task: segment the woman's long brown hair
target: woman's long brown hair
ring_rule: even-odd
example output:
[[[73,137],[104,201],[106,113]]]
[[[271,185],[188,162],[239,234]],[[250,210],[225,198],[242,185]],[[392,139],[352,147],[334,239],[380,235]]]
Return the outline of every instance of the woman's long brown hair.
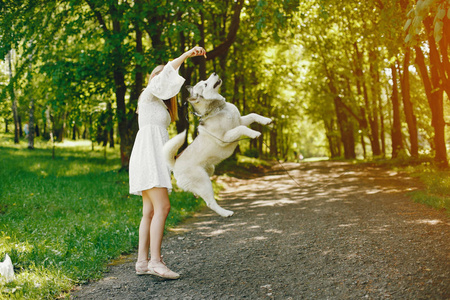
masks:
[[[164,104],[165,103],[167,107],[171,118],[171,122],[174,122],[178,120],[178,107],[177,96],[175,96],[168,100],[164,100]]]

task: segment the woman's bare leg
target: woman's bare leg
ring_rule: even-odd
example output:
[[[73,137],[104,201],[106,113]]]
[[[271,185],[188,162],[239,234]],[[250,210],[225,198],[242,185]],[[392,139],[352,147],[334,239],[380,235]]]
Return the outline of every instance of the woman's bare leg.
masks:
[[[138,263],[141,261],[142,267],[147,266],[143,263],[148,261],[149,248],[150,244],[150,227],[154,213],[153,205],[150,197],[148,191],[142,191],[143,207],[143,213],[140,224],[139,231],[139,236],[138,259]]]
[[[176,279],[181,276],[167,268],[161,258],[161,247],[166,220],[170,210],[170,201],[168,196],[168,192],[166,188],[153,188],[142,192],[143,198],[143,215],[140,226],[139,233],[139,240],[138,261],[136,265],[137,272],[144,269],[148,260],[148,253],[150,248],[151,259],[146,270],[140,274],[150,274],[157,275],[164,278],[171,279]]]
[[[150,229],[150,255],[152,259],[156,260],[160,260],[161,254],[161,247],[166,219],[170,211],[170,202],[167,189],[165,188],[153,188],[145,192],[150,197],[153,208],[153,216],[151,220]]]

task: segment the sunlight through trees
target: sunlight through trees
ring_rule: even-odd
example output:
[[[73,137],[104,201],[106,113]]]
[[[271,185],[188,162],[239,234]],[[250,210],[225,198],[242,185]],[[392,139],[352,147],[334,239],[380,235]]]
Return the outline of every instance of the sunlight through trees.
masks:
[[[376,0],[351,2],[332,0],[295,1],[291,0],[161,1],[101,1],[97,0],[25,1],[10,0],[0,6],[0,87],[0,130],[13,135],[16,142],[27,134],[31,149],[34,136],[45,139],[85,139],[112,147],[118,144],[123,168],[128,168],[128,160],[138,127],[136,112],[137,98],[147,82],[147,75],[154,66],[178,55],[193,45],[205,46],[208,58],[195,58],[180,69],[180,73],[190,85],[216,71],[225,80],[221,93],[244,113],[255,112],[271,117],[274,121],[270,128],[256,128],[264,133],[256,140],[242,142],[239,149],[258,156],[294,160],[303,157],[327,156],[333,158],[414,158],[431,155],[439,166],[448,167],[450,67],[449,59],[450,23],[450,2],[445,0]],[[173,130],[180,131],[189,128],[194,135],[197,122],[185,102],[188,92],[183,89],[179,96],[180,118]],[[33,128],[24,132],[25,123]]]

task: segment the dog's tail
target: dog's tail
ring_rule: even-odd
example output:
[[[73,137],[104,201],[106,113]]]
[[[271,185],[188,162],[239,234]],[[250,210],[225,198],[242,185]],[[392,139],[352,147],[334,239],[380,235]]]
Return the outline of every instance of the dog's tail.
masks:
[[[186,130],[183,131],[183,132],[177,135],[168,141],[163,147],[163,151],[166,162],[169,165],[170,169],[173,169],[176,160],[176,156],[179,149],[183,144],[185,140],[186,134]]]

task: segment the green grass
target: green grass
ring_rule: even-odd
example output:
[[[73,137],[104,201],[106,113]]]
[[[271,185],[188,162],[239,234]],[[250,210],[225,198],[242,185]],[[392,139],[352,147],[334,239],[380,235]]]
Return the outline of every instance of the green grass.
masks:
[[[422,203],[437,209],[443,209],[450,213],[450,170],[444,170],[437,168],[432,162],[422,162],[423,163],[409,166],[403,169],[413,176],[419,177],[424,184],[425,188],[420,191],[412,192],[410,195],[415,202]]]
[[[119,171],[120,161],[118,151],[107,149],[105,158],[104,148],[98,147],[92,152],[90,142],[70,142],[56,145],[54,160],[52,156],[52,146],[42,141],[37,141],[37,150],[27,150],[25,140],[19,145],[12,144],[9,137],[1,136],[0,144],[0,260],[3,261],[5,254],[9,254],[14,264],[16,279],[9,283],[0,282],[0,299],[50,299],[67,296],[66,292],[76,284],[100,278],[110,260],[136,249],[138,238],[138,228],[142,209],[141,197],[128,195],[128,173]],[[175,191],[170,195],[172,207],[166,226],[171,228],[203,205],[203,201],[188,193]]]
[[[403,153],[394,159],[379,159],[365,162],[368,163],[373,163],[391,168],[392,169],[407,173],[414,177],[419,178],[423,186],[420,190],[409,193],[413,201],[424,204],[439,210],[445,210],[450,214],[450,169],[443,169],[436,165],[433,158],[426,155],[422,155],[418,158],[412,158]]]
[[[247,178],[253,177],[257,174],[260,174],[270,167],[271,165],[270,163],[264,160],[256,158],[249,157],[242,155],[236,155],[236,157],[232,156],[229,158],[223,161],[216,167],[215,172],[216,175],[229,175],[240,178],[242,177]]]

